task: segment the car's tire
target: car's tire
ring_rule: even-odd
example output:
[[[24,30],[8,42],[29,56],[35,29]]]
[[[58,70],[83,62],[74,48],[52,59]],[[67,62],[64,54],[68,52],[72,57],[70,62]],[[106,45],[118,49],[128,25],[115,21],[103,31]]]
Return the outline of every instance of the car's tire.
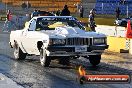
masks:
[[[48,56],[46,54],[45,50],[41,48],[40,51],[40,61],[41,65],[45,67],[49,67],[51,60],[52,59]]]
[[[98,65],[99,64],[101,59],[101,55],[90,55],[89,58],[90,63],[94,66]]]
[[[23,52],[19,46],[18,44],[15,44],[14,50],[15,48],[14,53],[14,58],[17,60],[24,60],[26,58],[27,54],[28,53],[23,53]]]
[[[66,65],[70,65],[70,57],[60,57],[59,60],[59,64]]]

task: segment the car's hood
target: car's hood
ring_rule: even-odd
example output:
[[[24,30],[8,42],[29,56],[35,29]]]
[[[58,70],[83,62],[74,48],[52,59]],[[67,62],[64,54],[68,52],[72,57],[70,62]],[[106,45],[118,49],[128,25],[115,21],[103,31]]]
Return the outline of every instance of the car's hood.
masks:
[[[103,34],[98,33],[94,32],[87,32],[84,30],[79,29],[81,28],[75,27],[71,27],[66,26],[62,27],[56,27],[55,30],[52,30],[48,31],[50,30],[45,31],[41,31],[44,33],[48,35],[49,35],[49,37],[57,38],[64,37],[62,38],[69,37],[86,37],[84,38],[93,37],[105,37],[105,35]]]

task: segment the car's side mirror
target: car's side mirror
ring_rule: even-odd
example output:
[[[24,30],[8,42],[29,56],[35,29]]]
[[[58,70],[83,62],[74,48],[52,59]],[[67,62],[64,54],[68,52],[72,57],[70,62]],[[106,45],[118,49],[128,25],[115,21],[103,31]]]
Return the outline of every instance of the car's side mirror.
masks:
[[[36,27],[36,21],[34,20],[32,20],[29,25],[29,26],[28,30],[31,31],[35,31]]]

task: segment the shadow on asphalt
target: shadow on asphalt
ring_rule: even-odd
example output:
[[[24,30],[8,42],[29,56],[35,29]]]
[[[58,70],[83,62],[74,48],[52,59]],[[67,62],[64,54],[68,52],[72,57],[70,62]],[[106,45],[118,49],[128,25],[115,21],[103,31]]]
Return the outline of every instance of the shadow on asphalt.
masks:
[[[109,63],[105,63],[101,62],[98,66],[93,66],[88,62],[83,61],[79,60],[79,61],[77,59],[76,63],[77,61],[77,65],[74,61],[74,63],[70,62],[72,63],[71,66],[67,66],[61,65],[56,62],[51,62],[51,65],[47,68],[53,68],[68,69],[78,69],[79,65],[78,66],[78,61],[80,64],[81,65],[85,68],[88,73],[89,71],[93,73],[95,72],[95,74],[98,73],[107,74],[105,73],[109,74],[113,74],[111,73],[118,74],[127,74],[132,75],[132,70],[127,69],[120,67],[115,66],[117,65],[110,65]],[[36,64],[37,62],[37,65],[40,64],[39,59],[30,59],[32,58],[28,59],[28,58],[24,60],[18,60],[20,61],[13,59],[15,58],[9,57],[11,56],[1,55],[0,53],[0,57],[1,56],[11,59],[9,60],[12,60],[19,63],[23,63],[25,64],[28,63]],[[132,62],[127,62],[126,63],[130,63],[128,64],[132,63]],[[123,63],[125,62],[117,62],[119,63]],[[2,59],[1,57],[0,59]],[[25,63],[23,62],[27,62]]]
[[[104,74],[123,74],[132,75],[132,70],[127,69],[115,66],[116,65],[112,65],[104,63],[101,63],[97,66],[92,67],[94,66],[85,66],[87,65],[84,66],[88,72],[89,70],[94,72],[95,71],[99,71],[99,73]],[[95,72],[95,74],[96,74],[96,73]]]
[[[74,67],[70,66],[51,66],[53,65],[49,66],[49,68],[54,68],[67,69],[74,69]]]

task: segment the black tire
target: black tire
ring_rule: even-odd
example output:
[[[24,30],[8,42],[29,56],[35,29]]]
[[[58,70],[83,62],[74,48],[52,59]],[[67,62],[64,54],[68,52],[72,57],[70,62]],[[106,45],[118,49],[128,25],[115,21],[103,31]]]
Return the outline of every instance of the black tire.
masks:
[[[51,60],[51,58],[47,56],[45,51],[43,50],[45,49],[40,49],[40,61],[41,65],[45,67],[49,67]]]
[[[90,55],[89,58],[90,63],[94,66],[98,65],[99,64],[101,59],[101,55]]]
[[[15,49],[14,52],[14,58],[17,60],[24,60],[26,57],[27,53],[23,53],[23,52],[18,45],[17,43],[16,46],[13,48]]]
[[[66,65],[70,65],[70,57],[60,57],[59,60],[59,64]]]

